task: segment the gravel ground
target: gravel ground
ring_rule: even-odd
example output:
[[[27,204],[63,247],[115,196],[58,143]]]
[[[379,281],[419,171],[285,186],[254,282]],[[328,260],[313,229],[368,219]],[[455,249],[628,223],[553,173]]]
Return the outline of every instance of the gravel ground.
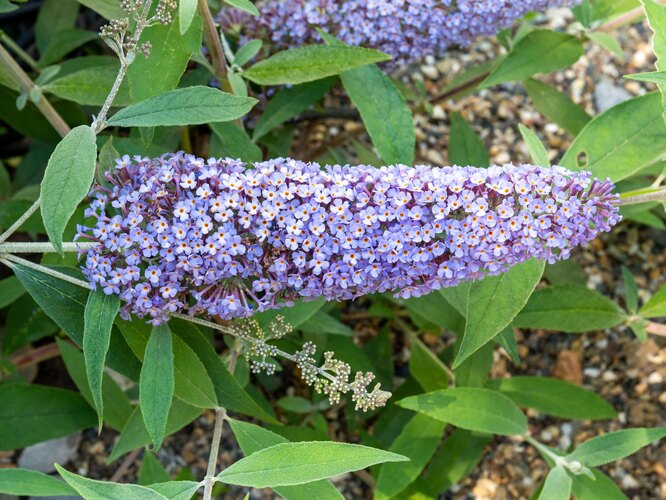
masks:
[[[657,337],[641,345],[625,327],[583,335],[570,335],[541,331],[520,331],[517,339],[522,360],[521,366],[515,366],[497,349],[492,376],[512,374],[554,376],[575,382],[600,394],[616,408],[620,417],[612,422],[566,421],[529,413],[532,434],[551,446],[564,449],[601,433],[628,427],[666,426],[666,341]],[[518,131],[518,123],[523,123],[537,132],[548,147],[551,159],[557,160],[568,147],[571,137],[536,111],[520,85],[507,83],[457,100],[438,103],[430,114],[417,116],[417,162],[448,165],[449,114],[459,111],[480,135],[489,150],[491,162],[528,162],[529,156]],[[647,27],[640,24],[619,29],[617,34],[624,51],[624,57],[614,56],[597,46],[588,43],[583,57],[572,67],[541,79],[566,92],[593,116],[609,97],[628,97],[645,93],[647,88],[640,83],[622,79],[623,74],[652,70],[654,62]],[[575,253],[572,260],[579,264],[588,285],[623,303],[620,266],[625,264],[633,271],[644,299],[664,281],[666,239],[663,232],[623,223],[612,232],[597,239],[590,246]],[[505,438],[497,438],[488,447],[484,458],[474,473],[442,498],[456,499],[523,499],[531,496],[549,469],[534,449]],[[633,499],[666,498],[666,442],[660,445],[648,447],[630,458],[602,468]],[[166,440],[158,455],[162,464],[174,475],[185,467],[199,477],[205,469],[212,430],[212,413],[205,413],[192,424]],[[491,40],[481,40],[468,51],[450,54],[442,61],[427,61],[423,66],[410,68],[402,76],[406,83],[422,82],[428,93],[434,96],[463,69],[492,59],[501,49]],[[106,430],[99,439],[93,430],[84,434],[79,450],[71,465],[81,473],[108,480],[117,470],[117,464],[108,466],[104,463],[118,435]],[[366,476],[349,474],[335,481],[346,498],[362,498],[370,496]],[[335,136],[357,124],[334,119],[312,125],[309,140]],[[220,463],[227,465],[242,457],[226,425],[220,453]],[[332,409],[326,415],[338,440],[346,439],[342,413]],[[377,321],[359,320],[353,325],[363,341],[376,330]],[[134,480],[141,457],[135,457],[122,476],[122,480]],[[556,27],[563,25],[566,9],[552,12],[549,23]],[[222,494],[222,498],[242,498],[245,492],[235,489]],[[13,463],[17,457],[10,453],[0,454],[0,463]],[[396,341],[398,363],[405,359],[405,348]],[[287,384],[300,382],[283,376],[284,386],[278,390],[283,395]],[[252,492],[253,498],[270,497],[269,492]],[[450,342],[451,338],[445,334],[439,341]],[[348,306],[361,311],[362,304]]]

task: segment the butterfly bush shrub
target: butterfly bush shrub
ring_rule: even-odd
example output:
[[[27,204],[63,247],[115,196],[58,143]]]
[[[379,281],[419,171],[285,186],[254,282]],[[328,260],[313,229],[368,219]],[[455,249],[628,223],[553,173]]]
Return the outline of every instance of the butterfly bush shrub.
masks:
[[[43,1],[33,22],[33,4],[0,0],[0,117],[3,121],[0,172],[0,317],[0,494],[113,498],[230,498],[269,489],[278,497],[367,498],[443,497],[465,488],[465,477],[488,466],[481,458],[501,443],[515,443],[515,461],[531,446],[545,459],[533,483],[514,484],[521,497],[557,498],[625,495],[600,467],[648,447],[641,464],[664,452],[665,427],[633,428],[616,417],[625,404],[541,372],[518,353],[527,334],[604,332],[637,337],[631,344],[666,335],[666,288],[640,291],[630,270],[623,267],[620,302],[580,283],[575,271],[582,247],[592,254],[618,237],[617,228],[663,227],[665,129],[661,74],[631,75],[645,92],[593,117],[548,82],[547,73],[571,68],[593,44],[618,52],[614,29],[623,24],[648,20],[655,54],[662,60],[666,6],[647,0],[642,5],[608,0],[395,0],[224,0]],[[547,152],[536,131],[516,122],[530,157],[495,166],[475,128],[507,127],[506,122],[467,123],[455,112],[466,92],[488,100],[499,85],[505,93],[522,96],[567,137],[560,150]],[[97,427],[110,465],[103,473],[64,459],[45,473],[27,468],[32,445]],[[434,83],[429,90],[404,76],[420,64],[464,53],[477,38],[495,36],[496,59]],[[416,127],[436,105],[446,111],[448,147],[439,152],[452,166],[424,165]],[[209,435],[207,470],[183,465],[181,444],[188,425]],[[587,439],[576,447],[546,441],[544,418],[578,422]],[[526,375],[498,376],[493,361],[507,357]],[[235,463],[218,464],[221,442],[243,453]],[[566,14],[566,22],[548,23],[551,6]]]

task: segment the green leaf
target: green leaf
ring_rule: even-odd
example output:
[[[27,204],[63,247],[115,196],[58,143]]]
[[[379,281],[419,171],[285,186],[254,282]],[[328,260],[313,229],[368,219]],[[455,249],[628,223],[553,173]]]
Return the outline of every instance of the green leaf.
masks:
[[[513,320],[527,302],[541,278],[545,266],[544,262],[530,260],[496,276],[487,276],[482,280],[471,284],[468,290],[465,331],[453,365],[454,369],[478,349],[491,340]],[[493,311],[492,315],[487,313]]]
[[[105,101],[113,85],[118,69],[107,65],[89,67],[62,76],[51,81],[42,87],[45,92],[50,93],[64,99],[72,101],[82,105],[101,106]],[[127,84],[123,82],[113,102],[113,106],[128,106],[131,102]]]
[[[595,469],[591,469],[595,479],[594,480],[584,475],[573,476],[573,485],[572,492],[576,500],[627,500],[627,498],[613,480],[603,473]]]
[[[545,329],[573,333],[579,333],[610,328],[624,322],[625,316],[621,309],[614,302],[595,291],[579,285],[559,285],[540,289],[535,292],[522,310],[515,319],[513,325],[519,328]]]
[[[644,305],[640,310],[639,313],[641,317],[645,318],[666,317],[666,284],[664,284]]]
[[[64,483],[53,477],[37,471],[17,468],[0,468],[0,493],[8,495],[21,496],[67,496],[72,495],[76,492]]]
[[[516,366],[520,365],[521,361],[516,342],[515,334],[514,330],[511,325],[501,331],[497,336],[495,340],[506,352]]]
[[[630,270],[626,266],[622,266],[621,270],[623,279],[625,301],[627,309],[630,313],[635,314],[638,309],[638,290],[636,282]]]
[[[484,387],[488,379],[488,377],[493,365],[493,359],[494,343],[490,342],[480,348],[457,367],[454,371],[456,384],[460,387]],[[459,342],[455,343],[454,348],[459,348]]]
[[[278,423],[276,419],[259,406],[238,383],[214,349],[210,343],[196,326],[191,323],[181,320],[172,319],[170,323],[173,333],[192,349],[203,365],[213,384],[218,406],[247,415],[271,423]]]
[[[666,427],[658,427],[654,428],[634,428],[611,432],[585,441],[566,457],[568,461],[576,460],[588,467],[594,467],[618,460],[632,454],[651,443],[666,437]]]
[[[158,483],[147,485],[146,487],[163,495],[170,500],[191,500],[196,494],[201,487],[201,483],[193,481],[171,481],[169,482]]]
[[[78,394],[71,391],[38,385],[12,384],[0,385],[0,401],[12,403],[0,405],[0,450],[11,450],[21,448],[36,443],[68,435],[75,431],[95,425],[95,415],[86,401]]]
[[[395,462],[382,465],[378,476],[374,498],[378,500],[392,498],[406,488],[418,477],[432,457],[441,439],[446,423],[421,414],[417,414],[411,419],[391,445],[390,451],[405,456],[409,459],[409,463]]]
[[[193,481],[172,481],[168,482],[164,482],[147,485],[146,487],[163,495],[170,500],[190,500],[195,497],[196,493],[201,487],[201,483]]]
[[[258,162],[262,160],[263,154],[260,148],[255,144],[252,141],[244,130],[234,123],[228,122],[222,123],[211,123],[210,126],[214,134],[211,138],[210,152],[211,156],[218,157],[228,157],[241,160],[247,162]]]
[[[15,276],[11,276],[0,280],[0,309],[8,306],[27,292],[19,280]]]
[[[611,108],[588,123],[576,138],[567,151],[561,162],[564,167],[575,170],[582,169],[591,171],[595,177],[608,178],[615,182],[625,179],[662,158],[666,141],[666,125],[663,121],[661,100],[659,93],[650,93],[623,102]]]
[[[563,466],[559,465],[550,470],[550,471],[546,478],[544,485],[538,498],[538,500],[569,500],[571,495],[572,483],[572,479]]]
[[[151,335],[147,344],[140,377],[139,394],[140,406],[145,426],[155,447],[160,448],[165,435],[168,415],[174,391],[174,354],[172,348],[172,335],[167,325],[161,325],[153,328]]]
[[[464,429],[481,432],[503,435],[521,435],[527,433],[527,420],[525,416],[511,400],[499,392],[487,389],[469,387],[446,389],[406,398],[396,403],[401,407],[415,411]]]
[[[88,382],[95,408],[97,412],[100,432],[103,422],[103,408],[102,385],[106,357],[110,344],[111,333],[114,321],[120,307],[120,299],[118,295],[106,295],[101,289],[90,292],[86,305],[84,315],[84,327],[83,348]]]
[[[254,16],[258,16],[259,12],[252,2],[249,0],[224,0],[224,2],[234,7],[250,14]]]
[[[137,406],[132,413],[122,431],[120,437],[113,450],[107,459],[107,463],[111,463],[126,453],[151,443],[151,439],[142,418],[141,409]],[[178,431],[191,422],[201,414],[202,410],[183,402],[178,399],[174,399],[169,411],[166,427],[165,435],[169,435]]]
[[[639,73],[624,75],[624,78],[652,83],[659,84],[666,84],[666,71],[657,71],[655,72],[649,72]]]
[[[88,499],[122,499],[145,500],[166,500],[166,497],[148,488],[142,486],[130,484],[124,484],[94,480],[83,477],[68,471],[59,465],[55,464],[56,469],[63,479],[81,496]]]
[[[325,299],[313,300],[315,301],[298,302],[292,306],[286,307],[276,310],[267,311],[256,314],[252,317],[265,329],[268,328],[271,323],[275,320],[277,316],[282,316],[286,324],[290,324],[293,328],[297,328],[302,324],[313,316],[316,312],[320,310],[325,303]]]
[[[643,0],[642,4],[646,13],[649,26],[653,32],[652,43],[653,51],[657,58],[656,65],[657,70],[662,71],[666,70],[666,6],[658,3],[653,0]],[[662,83],[658,85],[662,99],[662,115],[666,107],[666,84]]]
[[[62,236],[66,226],[81,200],[86,196],[93,180],[96,163],[97,150],[94,131],[88,126],[82,125],[71,130],[67,135],[57,146],[49,159],[41,186],[41,212],[45,227],[50,240],[62,255]]]
[[[571,65],[579,59],[583,52],[582,43],[574,36],[563,33],[547,30],[534,30],[522,38],[512,49],[509,53],[493,71],[488,78],[481,83],[480,88],[486,88],[501,83],[517,80],[522,80],[538,73],[548,73]]]
[[[233,464],[217,476],[218,480],[225,483],[259,488],[295,485],[307,483],[362,469],[378,463],[408,461],[406,457],[382,450],[359,445],[333,442],[299,442],[297,443],[282,443],[259,451]]]
[[[481,460],[483,456],[484,449],[491,439],[491,435],[474,433],[461,429],[454,429],[435,454],[422,478],[429,490],[435,494],[443,493],[472,472]]]
[[[188,403],[201,408],[214,408],[218,405],[214,387],[212,382],[206,371],[204,365],[195,353],[180,337],[175,336],[172,338],[173,346],[173,354],[175,377],[175,390],[177,395],[183,400]]]
[[[164,483],[169,481],[169,476],[167,472],[153,453],[147,450],[144,453],[138,475],[138,483],[143,486],[147,486],[156,483]]]
[[[590,40],[596,43],[605,49],[619,57],[623,57],[623,51],[621,46],[617,39],[611,35],[607,33],[603,32],[587,32],[586,35]]]
[[[523,139],[526,144],[531,157],[535,165],[546,167],[550,167],[551,165],[546,148],[538,137],[533,131],[521,124],[519,124],[519,129]]]
[[[166,25],[159,23],[145,29],[142,35],[142,40],[149,40],[152,44],[150,57],[145,57],[138,55],[128,69],[127,78],[132,102],[137,103],[166,92],[174,90],[177,86],[186,68],[192,54],[197,52],[201,49],[202,29],[202,24],[200,16],[194,16],[190,26],[184,34],[181,33],[180,20],[176,19],[172,22]]]
[[[47,48],[39,61],[40,67],[46,67],[58,61],[72,51],[98,38],[98,34],[94,32],[75,28],[59,31],[50,42]]]
[[[451,125],[449,147],[449,160],[451,164],[456,165],[465,166],[469,165],[479,167],[489,167],[489,157],[485,146],[482,140],[479,136],[464,119],[460,113],[454,112],[451,116]]]
[[[520,407],[532,408],[549,415],[567,419],[594,420],[616,418],[616,413],[612,406],[597,394],[565,381],[554,378],[531,376],[513,376],[509,378],[491,380],[486,387],[497,390],[510,398]]]
[[[257,54],[261,49],[263,43],[260,39],[255,39],[249,41],[243,45],[239,48],[234,56],[233,62],[235,65],[242,66],[244,65],[257,55]]]
[[[148,99],[120,110],[108,120],[108,125],[126,127],[176,126],[191,125],[235,120],[245,115],[256,103],[255,99],[234,96],[209,87],[195,86],[182,89],[174,90]]]
[[[8,0],[0,0],[0,13],[6,13],[14,11],[19,7]]]
[[[323,311],[321,310],[317,312],[310,318],[301,324],[299,328],[303,331],[315,333],[323,333],[327,335],[340,335],[350,337],[354,336],[354,331],[349,326]]]
[[[84,330],[84,311],[89,291],[85,289],[38,271],[15,264],[13,268],[14,273],[26,289],[48,316],[54,320],[77,345],[81,346],[83,342]],[[107,365],[122,374],[133,380],[137,380],[140,369],[139,361],[133,354],[120,334],[114,330],[111,337],[110,347],[107,357]],[[69,268],[54,268],[61,272],[67,272]]]
[[[78,16],[79,6],[76,1],[70,0],[47,0],[40,7],[34,27],[35,41],[40,54],[44,54],[49,45],[57,35],[61,31],[68,29],[74,28]]]
[[[300,85],[281,89],[270,99],[255,126],[253,133],[253,140],[257,141],[269,132],[295,116],[311,107],[315,103],[320,101],[337,82],[337,78],[333,77],[329,77]]]
[[[462,332],[464,328],[464,319],[453,305],[448,302],[441,290],[419,297],[412,297],[404,301],[405,307],[412,313],[412,317],[416,316],[416,320],[420,319],[455,332]]]
[[[592,118],[583,108],[573,102],[569,96],[542,82],[534,79],[527,79],[523,84],[536,108],[548,119],[554,122],[566,131],[573,135],[577,135]]]
[[[76,0],[81,4],[93,10],[104,17],[109,20],[114,19],[122,19],[127,15],[116,0]]]
[[[245,78],[261,85],[297,84],[317,80],[340,73],[364,65],[390,60],[391,57],[378,51],[359,47],[340,46],[310,45],[295,48],[280,52],[254,65],[242,73]]]
[[[31,297],[26,295],[22,297],[12,304],[8,311],[2,341],[2,353],[7,354],[12,353],[21,347],[53,334],[58,330],[57,326],[39,307]]]
[[[412,376],[426,392],[429,392],[448,387],[449,380],[449,376],[445,366],[437,356],[414,335],[411,340],[411,353],[409,361],[409,369]]]
[[[260,450],[284,443],[290,442],[285,438],[268,430],[256,425],[232,419],[228,419],[229,424],[240,447],[244,454],[248,456]],[[323,500],[343,498],[333,485],[328,480],[320,480],[305,484],[294,486],[283,486],[275,488],[276,493],[288,500],[322,499]]]
[[[369,65],[342,72],[340,76],[345,89],[354,105],[359,111],[364,125],[384,164],[402,164],[410,166],[414,164],[415,134],[412,113],[404,97],[392,80],[375,65]]]
[[[191,25],[197,10],[197,0],[180,0],[178,7],[178,17],[180,34],[183,35],[187,32]]]
[[[104,419],[110,426],[119,431],[124,427],[133,410],[131,405],[127,396],[113,379],[107,373],[103,373],[102,396],[104,404]],[[68,373],[83,396],[91,407],[94,407],[92,395],[86,376],[86,370],[84,356],[79,350],[68,342],[60,339],[56,339],[59,351]]]

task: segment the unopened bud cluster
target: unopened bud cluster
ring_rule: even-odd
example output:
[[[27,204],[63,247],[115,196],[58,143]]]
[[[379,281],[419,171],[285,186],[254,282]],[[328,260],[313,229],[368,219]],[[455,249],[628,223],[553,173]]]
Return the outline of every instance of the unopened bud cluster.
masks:
[[[360,372],[355,374],[353,381],[350,381],[352,371],[350,365],[335,358],[333,352],[324,352],[324,363],[319,367],[315,358],[317,349],[314,343],[306,341],[301,350],[292,355],[284,352],[267,342],[280,339],[292,331],[291,326],[284,322],[284,318],[278,315],[268,328],[267,334],[256,321],[251,319],[237,322],[234,328],[234,334],[243,341],[243,348],[253,373],[264,373],[271,375],[275,373],[277,366],[273,358],[281,356],[295,362],[304,381],[318,392],[326,395],[331,404],[339,404],[342,396],[350,393],[356,410],[368,411],[384,406],[392,394],[382,390],[380,384],[376,384],[370,392],[368,388],[375,378],[375,374]]]

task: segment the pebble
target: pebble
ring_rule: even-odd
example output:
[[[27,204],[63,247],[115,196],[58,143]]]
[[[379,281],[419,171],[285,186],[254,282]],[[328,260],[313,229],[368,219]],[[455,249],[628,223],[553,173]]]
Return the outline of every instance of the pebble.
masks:
[[[594,98],[598,113],[602,113],[614,106],[631,98],[633,96],[623,88],[618,86],[608,79],[604,78],[597,82],[594,92]]]
[[[427,78],[431,80],[436,80],[439,76],[439,72],[436,66],[424,65],[420,68],[423,75]]]
[[[648,384],[661,384],[663,381],[663,376],[658,372],[653,372],[648,376],[647,380]]]
[[[583,371],[584,375],[591,378],[598,378],[602,371],[598,368],[588,367],[590,368],[585,368]]]
[[[621,483],[623,489],[636,489],[640,487],[640,483],[631,475],[627,474],[622,478]]]
[[[18,462],[19,467],[33,470],[45,473],[50,473],[55,471],[54,463],[65,465],[76,456],[81,439],[81,432],[71,435],[42,442],[25,448],[19,457]],[[103,444],[101,443],[103,451]]]
[[[618,379],[618,376],[612,371],[609,370],[604,372],[602,376],[602,380],[605,382],[610,382],[614,381]]]
[[[431,117],[436,120],[445,120],[447,116],[447,115],[442,106],[438,105],[434,105],[432,109]]]

